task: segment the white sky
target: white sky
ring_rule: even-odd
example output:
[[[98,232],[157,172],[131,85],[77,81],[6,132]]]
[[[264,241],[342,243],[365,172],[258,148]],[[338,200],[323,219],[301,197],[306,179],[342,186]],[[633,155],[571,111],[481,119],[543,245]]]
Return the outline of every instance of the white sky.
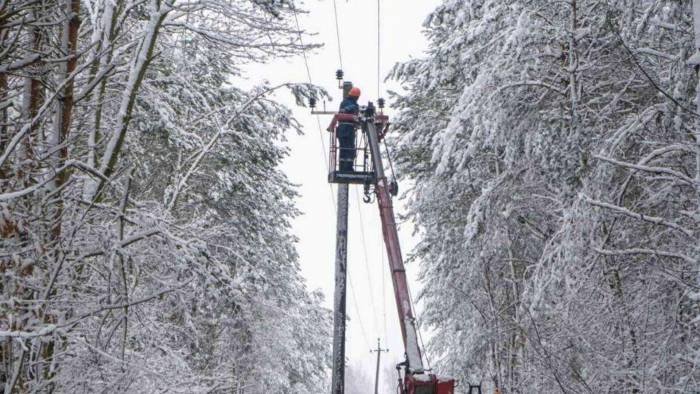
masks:
[[[369,205],[361,202],[362,186],[351,186],[348,255],[348,275],[352,288],[348,295],[347,313],[351,320],[347,328],[346,355],[352,367],[360,369],[363,375],[373,377],[376,359],[369,351],[379,337],[390,352],[383,354],[383,363],[395,364],[403,360],[403,345],[401,340],[389,271],[381,236],[381,227],[376,204]],[[294,223],[294,232],[299,239],[298,249],[302,271],[310,289],[321,289],[326,295],[326,305],[331,309],[333,300],[335,241],[335,188],[331,191],[328,184],[324,158],[327,154],[321,144],[329,145],[326,131],[321,140],[314,116],[310,115],[307,109],[295,107],[289,94],[278,94],[276,98],[294,108],[296,118],[304,125],[305,135],[289,135],[289,142],[292,153],[282,168],[292,181],[299,186],[300,197],[296,205],[304,213]],[[361,105],[377,99],[377,0],[336,0],[338,9],[341,45],[345,78],[362,89]],[[422,56],[427,43],[421,32],[423,19],[441,2],[438,0],[381,0],[382,77],[386,75],[395,63]],[[301,28],[316,34],[314,42],[325,43],[324,47],[307,55],[313,82],[326,88],[336,99],[327,105],[329,110],[335,110],[339,102],[335,70],[339,68],[338,52],[332,0],[320,1],[307,1],[304,6],[310,14],[300,15]],[[303,59],[299,58],[280,60],[262,67],[256,65],[249,75],[254,80],[267,79],[272,83],[307,80]],[[411,251],[414,242],[411,238],[411,228],[407,225],[400,229],[404,255]],[[418,267],[409,265],[407,269],[410,277],[414,277]],[[321,125],[324,131],[331,118],[321,117]],[[418,294],[418,284],[412,280],[412,294]],[[368,380],[366,393],[372,392],[374,382]],[[402,203],[396,202],[397,208],[401,210]],[[395,380],[394,375],[383,379]]]

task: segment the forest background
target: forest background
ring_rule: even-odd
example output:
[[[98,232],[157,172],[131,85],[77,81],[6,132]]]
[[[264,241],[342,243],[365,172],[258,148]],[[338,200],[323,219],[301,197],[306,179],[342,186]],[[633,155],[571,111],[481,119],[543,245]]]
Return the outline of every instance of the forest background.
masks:
[[[296,188],[279,167],[290,153],[287,133],[303,129],[289,109],[269,95],[287,89],[301,104],[311,97],[326,98],[327,92],[303,80],[251,86],[242,73],[249,63],[297,56],[314,48],[316,42],[297,26],[297,8],[289,2],[268,0],[0,1],[0,212],[2,295],[0,310],[0,376],[6,392],[238,392],[315,393],[327,384],[329,314],[320,292],[309,290],[301,277],[294,230]],[[411,257],[420,264],[422,327],[432,333],[428,348],[436,369],[465,381],[482,381],[506,393],[539,392],[682,393],[699,391],[700,249],[700,160],[697,73],[687,62],[694,53],[691,2],[660,0],[475,1],[445,0],[425,20],[428,53],[395,66],[389,76],[405,89],[390,97],[398,114],[392,139],[398,176],[406,185],[406,220],[415,226],[418,243]]]

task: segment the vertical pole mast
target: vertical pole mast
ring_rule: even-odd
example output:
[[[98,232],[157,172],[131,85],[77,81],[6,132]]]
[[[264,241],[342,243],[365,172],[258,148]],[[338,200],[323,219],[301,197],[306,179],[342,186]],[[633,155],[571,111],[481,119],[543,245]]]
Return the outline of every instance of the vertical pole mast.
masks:
[[[348,218],[349,184],[339,184],[337,194],[337,227],[335,273],[334,310],[334,324],[333,341],[332,394],[344,394],[344,389],[345,368],[346,308],[347,280],[347,240]],[[353,86],[352,82],[346,81],[339,86],[343,92],[343,99],[347,97]],[[342,81],[343,74],[342,70],[338,70],[336,74],[338,81]]]
[[[332,385],[332,394],[344,394],[345,353],[346,294],[347,276],[347,240],[348,218],[348,184],[339,184],[337,198],[337,228],[335,272],[334,313],[333,354]]]
[[[383,352],[387,352],[390,350],[386,349],[382,349],[380,345],[380,340],[378,337],[377,342],[377,349],[375,350],[370,350],[370,352],[376,352],[377,354],[376,370],[375,375],[375,384],[374,393],[377,394],[379,393],[378,390],[379,373],[380,367],[380,361],[381,353]]]

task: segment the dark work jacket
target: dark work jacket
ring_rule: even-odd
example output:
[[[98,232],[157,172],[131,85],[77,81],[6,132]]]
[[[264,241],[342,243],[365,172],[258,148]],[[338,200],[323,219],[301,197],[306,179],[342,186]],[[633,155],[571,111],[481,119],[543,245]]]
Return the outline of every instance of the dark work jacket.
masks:
[[[349,114],[359,114],[359,106],[357,102],[357,98],[348,97],[343,100],[340,105],[339,112]],[[341,122],[338,127],[338,138],[344,139],[354,137],[354,124]]]
[[[357,102],[358,98],[357,98],[350,97],[346,98],[341,102],[339,112],[342,113],[358,114],[359,112],[359,106]]]

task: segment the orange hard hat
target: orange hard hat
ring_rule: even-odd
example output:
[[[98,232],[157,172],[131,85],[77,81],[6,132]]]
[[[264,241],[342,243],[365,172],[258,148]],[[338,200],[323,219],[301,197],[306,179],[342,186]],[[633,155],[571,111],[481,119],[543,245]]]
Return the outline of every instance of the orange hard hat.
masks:
[[[354,87],[349,91],[348,96],[353,97],[359,98],[361,94],[361,90],[359,88],[355,87]]]

